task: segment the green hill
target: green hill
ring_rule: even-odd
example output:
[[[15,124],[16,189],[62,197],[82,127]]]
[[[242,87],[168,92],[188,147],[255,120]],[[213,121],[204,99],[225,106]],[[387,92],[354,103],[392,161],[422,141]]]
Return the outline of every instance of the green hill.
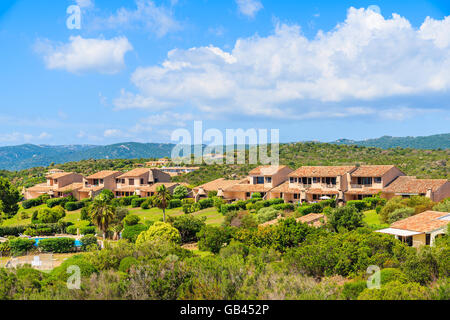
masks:
[[[374,139],[370,139],[362,141],[357,141],[345,139],[338,140],[332,143],[343,145],[356,145],[370,147],[376,147],[384,149],[396,148],[398,147],[402,148],[425,149],[450,149],[450,133],[448,134],[442,134],[429,136],[411,137],[398,137],[384,136],[380,138]]]

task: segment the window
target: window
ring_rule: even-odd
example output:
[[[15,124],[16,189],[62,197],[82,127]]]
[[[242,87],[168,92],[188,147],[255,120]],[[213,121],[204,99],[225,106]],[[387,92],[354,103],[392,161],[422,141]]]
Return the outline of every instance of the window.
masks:
[[[318,177],[314,177],[313,179],[313,183],[320,183],[320,178]]]
[[[144,179],[140,179],[140,184],[143,185],[144,183]]]
[[[248,191],[246,194],[247,199],[248,198],[252,197],[251,196],[251,195]]]
[[[375,177],[374,179],[374,183],[380,184],[381,182],[382,184],[382,178],[380,177]]]
[[[100,184],[104,184],[104,180],[102,179],[100,179]]]
[[[129,185],[134,185],[134,179],[129,179]]]
[[[290,179],[290,183],[294,183],[294,178],[291,177]]]
[[[372,178],[370,177],[358,177],[358,184],[361,185],[372,185]]]
[[[431,235],[430,234],[426,234],[426,245],[430,245],[431,243]]]
[[[294,194],[294,199],[297,200],[299,199],[299,194]]]
[[[264,177],[256,177],[254,180],[254,184],[264,184]]]
[[[267,183],[272,183],[272,177],[267,177],[265,178],[266,182]]]

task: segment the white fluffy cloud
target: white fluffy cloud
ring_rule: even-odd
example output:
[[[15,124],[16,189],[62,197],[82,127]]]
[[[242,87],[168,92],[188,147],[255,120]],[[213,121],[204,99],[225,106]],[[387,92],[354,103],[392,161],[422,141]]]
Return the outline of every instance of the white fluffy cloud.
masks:
[[[302,34],[299,26],[278,25],[273,34],[266,37],[255,36],[238,40],[230,53],[213,46],[170,51],[166,60],[160,65],[138,68],[132,76],[131,81],[139,90],[135,93],[123,91],[114,104],[119,108],[139,108],[160,109],[188,104],[202,111],[236,113],[274,117],[305,118],[323,114],[350,115],[360,112],[383,112],[366,106],[377,99],[405,97],[450,92],[450,16],[443,20],[427,19],[419,29],[412,27],[408,20],[396,14],[387,19],[372,10],[350,8],[346,20],[328,32],[319,32],[312,41]],[[358,104],[364,108],[353,108]]]
[[[249,17],[253,18],[263,7],[262,3],[258,0],[236,0],[237,5],[240,13]]]
[[[89,8],[94,6],[94,4],[92,0],[76,0],[77,5],[81,7],[82,8]]]
[[[108,74],[113,74],[119,72],[124,66],[124,60],[125,54],[134,49],[126,37],[119,37],[108,40],[104,39],[85,39],[79,36],[69,38],[69,43],[61,44],[55,44],[48,41],[40,41],[36,46],[37,51],[42,54],[47,68],[50,69],[59,69],[74,73],[78,73],[92,71]]]
[[[98,28],[121,29],[126,28],[136,29],[137,28],[145,30],[155,34],[160,37],[180,29],[180,25],[173,15],[172,9],[156,5],[154,1],[150,0],[136,0],[136,10],[131,10],[123,7],[118,9],[116,13],[106,18],[98,18],[93,24]],[[172,2],[173,7],[177,2]]]

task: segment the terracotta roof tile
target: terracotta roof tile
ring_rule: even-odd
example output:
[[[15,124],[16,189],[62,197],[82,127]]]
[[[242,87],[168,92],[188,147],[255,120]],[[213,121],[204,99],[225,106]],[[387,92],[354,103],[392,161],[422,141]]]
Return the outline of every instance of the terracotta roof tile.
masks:
[[[139,190],[146,192],[156,192],[158,187],[165,185],[165,187],[169,189],[172,188],[173,188],[179,185],[179,183],[158,183],[150,186],[138,187]]]
[[[408,218],[394,223],[391,226],[391,228],[420,232],[430,232],[441,228],[446,226],[450,221],[448,220],[440,220],[438,219],[450,215],[450,213],[430,211],[427,211]]]
[[[338,195],[339,193],[339,191],[332,190],[314,189],[308,189],[306,190],[307,194],[329,194],[333,195],[334,194]]]
[[[70,175],[74,174],[71,172],[58,172],[60,173],[56,173],[45,176],[50,179],[57,179]]]
[[[75,183],[59,188],[58,188],[53,191],[59,192],[76,191],[82,188],[83,188],[83,183]]]
[[[152,170],[148,168],[136,168],[117,177],[118,178],[132,178],[139,177],[150,172]]]
[[[303,166],[290,174],[289,177],[335,177],[344,175],[349,172],[350,172],[356,168],[355,166]]]
[[[108,177],[120,174],[122,173],[118,171],[104,170],[105,171],[101,171],[87,177],[87,179],[104,179]]]
[[[54,189],[53,188],[52,186],[47,186],[47,184],[45,183],[41,184],[39,184],[32,187],[26,189],[26,191],[31,192],[48,192]]]
[[[269,165],[265,166],[260,166],[250,171],[249,175],[252,176],[256,176],[260,175],[267,176],[271,176],[275,174],[284,169],[289,168],[286,166],[274,166]]]
[[[352,177],[381,177],[389,171],[394,168],[396,167],[392,165],[365,165],[359,167],[353,172],[351,173]]]
[[[422,194],[426,194],[429,189],[435,192],[444,185],[450,182],[446,179],[417,179],[414,177],[401,176],[395,180],[384,189],[384,192],[389,193],[397,193],[416,194],[414,193]]]
[[[239,183],[243,181],[244,180],[227,180],[223,178],[222,178],[215,180],[194,188],[195,191],[197,191],[201,188],[203,188],[206,192],[213,191],[218,191],[219,189],[223,189],[223,190],[231,186]]]
[[[263,186],[265,185],[259,184],[236,184],[234,185],[229,187],[225,189],[224,188],[224,192],[267,192],[272,190],[274,188],[268,187]]]

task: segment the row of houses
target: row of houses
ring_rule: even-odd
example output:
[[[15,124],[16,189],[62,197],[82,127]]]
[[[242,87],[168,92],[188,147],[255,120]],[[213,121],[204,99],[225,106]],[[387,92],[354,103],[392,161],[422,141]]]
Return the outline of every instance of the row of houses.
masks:
[[[112,190],[117,197],[122,197],[136,195],[143,197],[149,197],[154,195],[158,187],[163,184],[171,191],[180,184],[171,182],[171,176],[168,174],[158,169],[142,168],[137,168],[125,173],[108,170],[98,172],[92,175],[85,177],[80,174],[69,172],[64,172],[60,170],[50,171],[46,177],[47,182],[32,187],[24,190],[24,195],[25,199],[33,199],[38,197],[43,194],[46,194],[53,198],[62,197],[70,193],[78,200],[94,197],[100,193],[105,189]]]
[[[254,193],[260,193],[264,199],[283,198],[287,203],[310,202],[316,202],[322,199],[335,198],[343,203],[352,200],[359,200],[381,193],[384,198],[389,199],[395,196],[409,197],[413,195],[420,195],[425,196],[436,202],[440,201],[450,196],[450,182],[446,179],[419,179],[415,177],[407,176],[399,169],[392,165],[368,165],[366,166],[304,166],[294,171],[286,166],[260,166],[251,171],[245,179],[237,180],[217,179],[193,189],[193,196],[197,201],[208,196],[209,192],[214,191],[221,197],[228,201],[245,200],[251,198]],[[104,189],[112,190],[117,197],[136,195],[143,197],[152,196],[159,185],[164,184],[170,189],[174,189],[178,184],[171,182],[171,175],[159,169],[153,168],[137,168],[125,173],[105,170],[86,177],[76,173],[60,171],[56,169],[48,174],[46,183],[40,184],[25,190],[25,199],[32,199],[46,193],[52,197],[61,197],[71,192],[79,200],[96,196]]]
[[[346,202],[352,200],[361,200],[381,193],[384,198],[389,199],[395,196],[409,197],[413,195],[425,196],[436,202],[440,201],[450,196],[450,182],[446,179],[419,179],[409,176],[393,165],[366,165],[362,166],[304,166],[294,171],[286,166],[261,166],[251,171],[248,177],[239,181],[233,180],[219,179],[205,184],[193,189],[193,194],[197,201],[203,197],[207,197],[209,192],[216,191],[218,195],[229,201],[250,199],[254,193],[260,193],[264,199],[283,198],[287,203],[314,202],[324,199],[336,199],[341,202]]]

